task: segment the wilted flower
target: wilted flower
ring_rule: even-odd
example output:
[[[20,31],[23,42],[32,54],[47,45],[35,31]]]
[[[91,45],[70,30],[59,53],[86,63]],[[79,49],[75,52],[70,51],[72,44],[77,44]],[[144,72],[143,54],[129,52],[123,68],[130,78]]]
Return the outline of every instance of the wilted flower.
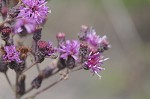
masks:
[[[21,62],[21,61],[19,57],[20,53],[17,51],[15,46],[13,45],[9,46],[5,46],[4,49],[6,53],[7,54],[3,55],[3,59],[9,62],[15,61],[19,63]]]
[[[15,33],[19,33],[23,31],[23,29],[26,29],[27,32],[30,33],[34,32],[36,27],[36,24],[34,20],[22,18],[20,19],[18,19],[15,24],[13,28],[14,32]]]
[[[22,16],[21,17],[25,18],[29,19],[28,18],[32,20],[35,20],[37,24],[39,24],[43,23],[47,16],[49,11],[47,6],[46,5],[47,1],[46,3],[45,0],[22,0],[23,4],[24,5],[20,7],[20,12],[18,16],[18,17]]]
[[[87,58],[87,61],[84,63],[85,67],[86,67],[91,70],[92,73],[95,74],[97,74],[101,79],[101,76],[97,73],[100,72],[101,70],[105,70],[106,69],[101,67],[104,61],[106,61],[108,58],[103,59],[105,58],[100,54],[102,53],[97,52],[95,53],[91,52]]]
[[[78,59],[79,49],[80,45],[78,41],[74,40],[70,41],[71,40],[67,40],[65,43],[60,45],[59,51],[61,55],[60,57],[64,59],[67,59],[69,55],[70,56],[72,56],[76,61]]]

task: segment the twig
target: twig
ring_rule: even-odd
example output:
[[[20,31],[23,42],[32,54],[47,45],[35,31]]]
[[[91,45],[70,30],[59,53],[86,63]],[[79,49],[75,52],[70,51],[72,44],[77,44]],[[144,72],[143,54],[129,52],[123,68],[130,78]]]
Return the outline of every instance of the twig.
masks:
[[[40,68],[38,64],[36,64],[36,67],[39,73],[40,73]],[[35,53],[37,49],[37,42],[35,42]],[[34,59],[36,62],[36,58],[34,54]]]
[[[35,97],[43,92],[44,92],[55,85],[62,81],[64,78],[63,76],[62,78],[61,78],[53,83],[47,87],[37,92],[33,95],[29,97],[25,98],[26,99],[35,98]]]
[[[21,73],[23,73],[30,69],[31,68],[38,63],[36,62],[32,64],[28,67]]]
[[[81,67],[76,68],[71,71],[72,72],[78,71],[82,69],[83,69],[82,65]]]
[[[37,41],[33,40],[32,45],[32,50],[33,48],[32,54],[34,58],[35,62],[36,60],[35,54],[37,51]],[[40,73],[40,68],[38,64],[36,64],[36,67],[39,73]]]
[[[29,97],[25,98],[26,99],[34,98],[38,95],[52,87],[63,80],[64,79],[66,78],[67,74],[66,75],[62,77],[58,80],[47,87],[37,92],[33,95]],[[84,68],[80,67],[75,69],[71,71],[70,72],[70,73],[73,72],[83,69]],[[57,72],[53,73],[53,75],[59,72],[58,70]],[[30,92],[32,90],[31,88]]]
[[[26,91],[23,95],[27,94],[28,93],[34,89],[34,87],[31,87],[27,90]]]
[[[9,78],[7,74],[8,73],[4,73],[7,81],[12,90],[14,91],[13,87]]]
[[[32,86],[25,92],[26,93],[22,95],[22,96],[28,93],[34,89]],[[54,73],[49,76],[49,77],[53,76],[59,72],[61,70],[56,70],[58,71],[52,72]],[[47,78],[42,79],[45,80]]]
[[[37,62],[36,67],[37,69],[40,74],[40,68],[38,63]]]

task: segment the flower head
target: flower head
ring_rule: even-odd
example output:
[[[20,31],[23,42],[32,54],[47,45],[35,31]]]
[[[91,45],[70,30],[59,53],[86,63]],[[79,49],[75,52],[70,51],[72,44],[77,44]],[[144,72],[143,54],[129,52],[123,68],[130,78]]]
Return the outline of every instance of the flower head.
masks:
[[[65,43],[61,44],[59,49],[58,49],[61,55],[60,57],[64,59],[67,59],[69,55],[70,56],[73,57],[76,61],[78,58],[79,51],[80,45],[78,41],[74,40],[70,41],[71,40],[67,40]]]
[[[104,61],[105,61],[109,58],[105,58],[105,60],[102,55],[100,54],[102,53],[97,52],[95,53],[91,52],[87,58],[87,62],[86,60],[84,64],[85,66],[86,67],[91,70],[92,73],[95,74],[97,74],[101,79],[101,76],[97,73],[100,72],[101,70],[105,70],[106,69],[101,67]]]
[[[23,29],[26,29],[27,32],[30,33],[34,32],[36,27],[36,24],[34,20],[22,18],[20,19],[18,19],[15,24],[13,28],[14,32],[15,33],[19,33],[23,31]]]
[[[46,47],[46,48],[45,52],[47,56],[51,56],[52,55],[56,52],[56,48],[53,47],[52,42],[49,41]]]
[[[42,24],[46,18],[48,14],[49,11],[47,6],[46,5],[47,1],[46,3],[45,0],[22,0],[23,4],[24,5],[20,7],[20,12],[18,16],[20,17],[20,16],[24,18],[28,18],[36,21],[37,24]]]
[[[96,34],[96,31],[95,30],[91,28],[87,33],[87,39],[86,39],[90,46],[92,47],[96,47],[97,48],[98,47],[101,40],[100,36]]]
[[[7,54],[3,55],[3,59],[9,62],[15,61],[19,63],[21,62],[20,58],[19,57],[20,53],[17,51],[15,46],[13,45],[9,46],[5,46],[4,49],[4,50],[6,53]]]
[[[44,41],[40,41],[42,40],[38,41],[37,45],[38,45],[39,50],[43,52],[46,56],[50,56],[54,54],[56,51],[57,50],[53,47],[52,42],[48,41],[50,42]]]

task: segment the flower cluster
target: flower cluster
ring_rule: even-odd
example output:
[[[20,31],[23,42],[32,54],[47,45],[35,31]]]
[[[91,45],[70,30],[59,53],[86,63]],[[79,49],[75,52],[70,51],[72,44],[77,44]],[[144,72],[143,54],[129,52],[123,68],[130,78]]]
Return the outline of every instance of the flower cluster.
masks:
[[[82,27],[81,25],[81,30],[79,34],[78,35],[79,38],[81,42],[80,53],[81,57],[82,55],[82,60],[84,60],[83,63],[84,61],[84,65],[83,67],[88,70],[90,69],[93,74],[97,74],[100,78],[101,76],[97,73],[104,69],[104,68],[101,67],[104,61],[108,59],[109,58],[104,58],[102,54],[104,51],[110,48],[110,45],[108,41],[106,36],[100,37],[100,36],[96,34],[96,32],[92,27],[90,28],[84,25]]]
[[[94,74],[96,74],[100,77],[101,77],[98,73],[102,70],[104,70],[105,69],[101,67],[104,61],[105,61],[109,58],[104,58],[102,54],[103,52],[109,48],[110,48],[110,45],[108,41],[106,36],[101,37],[95,33],[97,32],[92,28],[90,28],[86,26],[82,26],[81,29],[81,30],[78,36],[79,38],[79,40],[66,40],[65,42],[65,34],[63,33],[59,33],[57,36],[57,37],[59,44],[58,52],[60,53],[60,58],[64,59],[63,63],[61,64],[65,64],[67,68],[71,63],[73,66],[74,67],[76,63],[81,63],[84,69],[89,70]]]
[[[0,48],[0,72],[5,73],[8,81],[7,72],[8,69],[13,69],[16,73],[16,99],[20,99],[25,93],[32,91],[32,89],[38,89],[41,85],[43,80],[56,74],[61,71],[66,71],[66,73],[62,73],[63,78],[57,81],[50,86],[51,87],[56,84],[62,80],[67,78],[67,74],[72,70],[74,71],[82,69],[87,70],[94,74],[95,74],[101,78],[99,74],[100,70],[106,70],[102,66],[104,61],[108,60],[108,58],[104,58],[103,53],[111,47],[107,39],[107,36],[99,36],[93,28],[83,25],[82,24],[81,29],[78,35],[78,40],[66,40],[66,34],[60,31],[56,36],[57,41],[57,46],[56,48],[50,40],[46,41],[42,40],[43,26],[46,21],[49,12],[49,8],[45,5],[47,4],[46,0],[21,0],[18,4],[7,12],[3,18],[7,20],[0,24],[0,29],[1,37],[4,43]],[[31,88],[28,90],[26,90],[25,85],[26,75],[23,73],[28,70],[34,66],[36,66],[39,73],[31,82]],[[42,63],[47,58],[53,59],[52,61],[51,66],[49,66],[43,70],[39,68],[38,64]],[[29,35],[32,36],[32,41],[31,46],[27,46],[23,40],[24,37],[26,39]],[[32,64],[29,66],[25,66],[28,64],[29,58],[32,58],[31,61]],[[21,39],[16,41],[14,37],[16,35]],[[11,85],[10,81],[7,82]],[[56,61],[53,60],[56,59]],[[6,0],[1,0],[4,1]]]

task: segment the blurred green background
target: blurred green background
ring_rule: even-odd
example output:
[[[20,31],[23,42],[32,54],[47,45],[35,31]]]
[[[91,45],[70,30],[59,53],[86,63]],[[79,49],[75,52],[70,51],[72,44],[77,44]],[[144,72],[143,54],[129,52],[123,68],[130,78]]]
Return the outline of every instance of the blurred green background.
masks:
[[[48,20],[44,28],[44,32],[42,36],[42,39],[54,41],[56,46],[56,40],[55,35],[59,32],[65,32],[67,36],[67,39],[77,39],[77,34],[80,30],[80,26],[84,24],[84,25],[91,26],[96,29],[97,33],[102,36],[107,35],[112,47],[112,48],[104,53],[105,57],[109,57],[110,59],[102,65],[107,69],[105,71],[99,72],[103,79],[99,80],[97,76],[93,76],[89,71],[84,71],[82,70],[75,73],[69,75],[69,80],[63,82],[36,97],[36,99],[150,99],[150,45],[150,0],[51,0],[48,4],[53,12],[49,16]],[[0,87],[6,90],[0,91],[1,97],[0,99],[12,99],[8,94],[8,92],[13,94],[10,90],[8,85],[3,83]],[[46,86],[53,82],[53,79],[49,79],[44,81],[43,85]],[[37,76],[32,73],[34,71],[29,71],[30,78]],[[49,63],[47,59],[42,65],[45,65]],[[0,78],[4,79],[1,75]]]

